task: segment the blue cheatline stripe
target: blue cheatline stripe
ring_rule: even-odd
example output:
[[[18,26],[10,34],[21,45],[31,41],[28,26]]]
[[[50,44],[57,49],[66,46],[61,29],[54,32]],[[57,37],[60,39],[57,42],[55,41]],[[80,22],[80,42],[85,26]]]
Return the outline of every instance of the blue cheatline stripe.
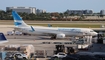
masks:
[[[19,14],[15,11],[12,11],[12,15],[14,19],[15,20],[19,20],[19,21],[23,19],[18,15]]]
[[[15,26],[22,25],[22,23],[18,22],[14,22]]]

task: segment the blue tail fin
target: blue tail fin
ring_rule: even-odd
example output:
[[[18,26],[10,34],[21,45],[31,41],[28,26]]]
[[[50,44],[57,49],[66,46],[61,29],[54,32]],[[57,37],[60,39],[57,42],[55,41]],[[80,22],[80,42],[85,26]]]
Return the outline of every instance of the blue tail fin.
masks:
[[[28,26],[22,19],[18,14],[16,11],[12,11],[12,15],[14,20],[14,25],[18,27],[27,27]]]
[[[22,19],[18,14],[16,11],[12,11],[12,15],[14,20],[18,20],[21,21]]]
[[[3,33],[0,33],[0,43],[7,42],[7,40]]]

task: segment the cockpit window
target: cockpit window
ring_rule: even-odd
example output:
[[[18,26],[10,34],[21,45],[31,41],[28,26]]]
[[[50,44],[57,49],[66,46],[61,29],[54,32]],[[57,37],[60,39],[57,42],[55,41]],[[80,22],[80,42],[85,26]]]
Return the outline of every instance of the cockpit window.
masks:
[[[92,29],[90,32],[94,32]]]

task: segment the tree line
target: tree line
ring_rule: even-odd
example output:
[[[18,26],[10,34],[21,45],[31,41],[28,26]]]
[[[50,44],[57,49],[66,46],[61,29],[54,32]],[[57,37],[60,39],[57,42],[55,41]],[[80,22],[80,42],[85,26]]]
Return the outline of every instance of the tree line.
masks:
[[[21,19],[28,20],[67,20],[67,16],[69,16],[67,12],[61,13],[56,12],[54,13],[44,13],[36,14],[30,13],[30,14],[23,12],[25,13],[19,13],[21,12],[17,13],[23,18]],[[0,20],[13,20],[12,14],[12,10],[8,11],[0,11]],[[71,15],[73,15],[72,13]],[[65,18],[64,19],[64,17],[65,17]]]
[[[78,18],[75,19],[67,18],[69,16],[80,16],[78,14],[74,15],[75,14],[68,14],[67,12],[61,13],[56,12],[52,13],[44,13],[36,14],[30,13],[30,14],[23,12],[25,13],[19,13],[21,12],[17,13],[21,16],[23,20],[65,20],[63,21],[68,20],[79,20],[79,21],[84,19],[85,18],[84,15],[82,15]],[[13,20],[12,14],[12,10],[8,11],[0,11],[0,20]]]

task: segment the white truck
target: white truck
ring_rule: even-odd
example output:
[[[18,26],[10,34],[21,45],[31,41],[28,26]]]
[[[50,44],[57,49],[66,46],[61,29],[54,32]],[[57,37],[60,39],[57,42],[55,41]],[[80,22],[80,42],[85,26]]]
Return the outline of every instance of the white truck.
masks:
[[[68,55],[62,52],[60,52],[58,53],[57,54],[52,56],[53,57],[58,58],[62,58],[67,56]]]
[[[13,35],[15,33],[12,31],[7,31],[7,35]]]
[[[15,32],[11,31],[7,31],[7,35],[14,35],[12,34],[18,35],[22,35],[22,32],[16,31]]]
[[[15,35],[22,35],[22,32],[16,31],[15,30]]]
[[[27,56],[24,54],[18,53],[16,53],[13,55],[20,59],[27,59]]]

